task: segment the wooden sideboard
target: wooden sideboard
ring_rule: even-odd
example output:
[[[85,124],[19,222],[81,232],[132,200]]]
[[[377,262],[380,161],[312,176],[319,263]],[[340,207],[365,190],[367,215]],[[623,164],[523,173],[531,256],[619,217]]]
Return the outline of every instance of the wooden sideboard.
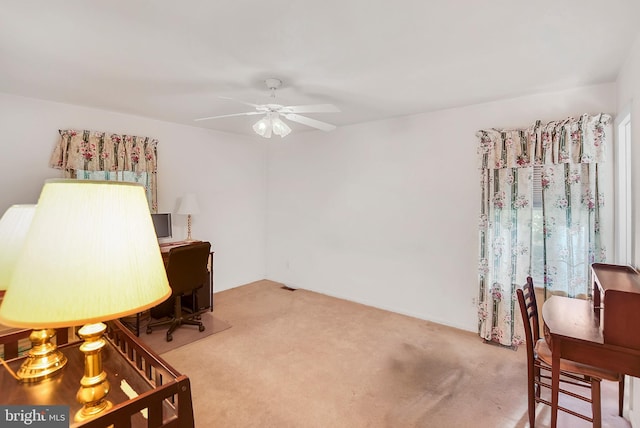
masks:
[[[188,376],[179,373],[138,339],[118,321],[108,322],[107,345],[102,352],[102,363],[111,387],[107,399],[113,403],[113,407],[93,419],[82,422],[73,422],[73,417],[81,406],[76,399],[76,393],[80,385],[80,380],[84,373],[84,355],[79,349],[81,342],[68,343],[59,347],[68,359],[68,363],[59,374],[35,384],[24,384],[17,381],[5,370],[0,370],[0,405],[69,405],[70,427],[96,428],[113,426],[114,428],[153,427],[194,428],[194,421],[190,383]],[[24,357],[7,361],[14,371],[20,366]]]

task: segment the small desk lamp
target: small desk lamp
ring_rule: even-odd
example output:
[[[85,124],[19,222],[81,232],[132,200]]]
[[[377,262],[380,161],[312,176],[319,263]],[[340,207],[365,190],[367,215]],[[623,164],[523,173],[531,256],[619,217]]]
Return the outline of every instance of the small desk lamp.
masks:
[[[178,214],[187,215],[187,222],[188,230],[187,237],[186,241],[193,241],[191,233],[192,230],[191,225],[191,214],[199,214],[199,207],[196,198],[195,194],[191,193],[186,193],[182,199],[178,210]]]
[[[17,327],[40,328],[46,326],[53,328],[85,324],[77,334],[86,341],[79,348],[84,353],[85,367],[76,399],[84,405],[75,416],[76,421],[88,419],[111,407],[111,403],[106,399],[110,386],[102,366],[101,352],[106,343],[102,336],[107,327],[101,321],[115,319],[146,310],[165,300],[171,293],[143,187],[134,183],[73,180],[48,180],[43,187],[35,213],[0,309],[0,323]]]
[[[14,270],[18,258],[24,245],[26,236],[35,213],[36,205],[13,205],[5,213],[0,220],[0,290],[6,290]],[[54,375],[67,364],[67,359],[51,341],[55,334],[55,330],[41,327],[33,330],[29,337],[32,345],[25,360],[17,372],[17,376],[21,382],[36,382]]]

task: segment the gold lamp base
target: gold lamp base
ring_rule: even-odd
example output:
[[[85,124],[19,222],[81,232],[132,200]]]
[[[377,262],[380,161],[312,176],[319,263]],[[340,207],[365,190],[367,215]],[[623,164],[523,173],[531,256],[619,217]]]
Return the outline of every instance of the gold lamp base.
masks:
[[[100,403],[96,405],[86,405],[82,408],[75,414],[74,419],[77,422],[82,422],[90,419],[96,416],[102,412],[110,409],[114,406],[110,401],[105,399]]]
[[[23,363],[19,369],[17,375],[22,383],[34,383],[53,376],[59,372],[67,363],[67,359],[50,340],[55,336],[55,330],[51,329],[42,329],[40,330],[33,330],[29,337],[32,343],[32,347]]]
[[[75,421],[83,421],[94,417],[104,411],[110,409],[113,405],[106,398],[110,388],[106,373],[103,369],[102,364],[101,353],[106,343],[102,336],[106,329],[106,325],[103,323],[86,324],[78,331],[78,335],[86,341],[80,346],[80,350],[85,354],[84,360],[85,364],[84,369],[84,375],[81,380],[81,386],[77,393],[76,398],[83,406],[75,415]]]

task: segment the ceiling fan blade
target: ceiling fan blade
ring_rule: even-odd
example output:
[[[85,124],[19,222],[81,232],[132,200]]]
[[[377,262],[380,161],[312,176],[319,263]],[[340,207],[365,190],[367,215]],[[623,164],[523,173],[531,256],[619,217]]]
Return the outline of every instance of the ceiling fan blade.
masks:
[[[328,123],[323,122],[293,113],[287,113],[283,115],[286,119],[305,125],[328,132],[336,129],[336,126]]]
[[[223,96],[219,96],[218,98],[226,100],[228,100],[240,103],[246,105],[251,106],[258,109],[259,105],[243,101],[242,101],[228,97]]]
[[[195,121],[203,121],[213,119],[241,116],[247,116],[260,114],[264,114],[264,112],[260,112],[257,111],[253,112],[248,112],[231,114],[215,116],[199,118],[193,120]]]
[[[334,112],[340,112],[339,108],[331,104],[318,104],[314,105],[289,106],[285,106],[278,111],[285,113],[311,113]]]

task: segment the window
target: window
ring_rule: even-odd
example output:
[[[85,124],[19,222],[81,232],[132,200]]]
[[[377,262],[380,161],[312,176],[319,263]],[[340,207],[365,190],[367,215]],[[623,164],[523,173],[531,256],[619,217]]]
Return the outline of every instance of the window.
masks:
[[[115,181],[119,181],[137,183],[144,185],[147,198],[149,202],[150,209],[153,211],[153,196],[150,184],[150,174],[147,172],[119,171],[99,171],[77,170],[76,173],[76,178],[80,180],[92,180]]]
[[[532,179],[533,183],[532,210],[532,226],[531,230],[532,234],[532,241],[531,250],[532,254],[531,265],[531,274],[535,287],[544,287],[544,249],[543,228],[542,191],[542,166],[537,165],[533,167],[533,175]]]

